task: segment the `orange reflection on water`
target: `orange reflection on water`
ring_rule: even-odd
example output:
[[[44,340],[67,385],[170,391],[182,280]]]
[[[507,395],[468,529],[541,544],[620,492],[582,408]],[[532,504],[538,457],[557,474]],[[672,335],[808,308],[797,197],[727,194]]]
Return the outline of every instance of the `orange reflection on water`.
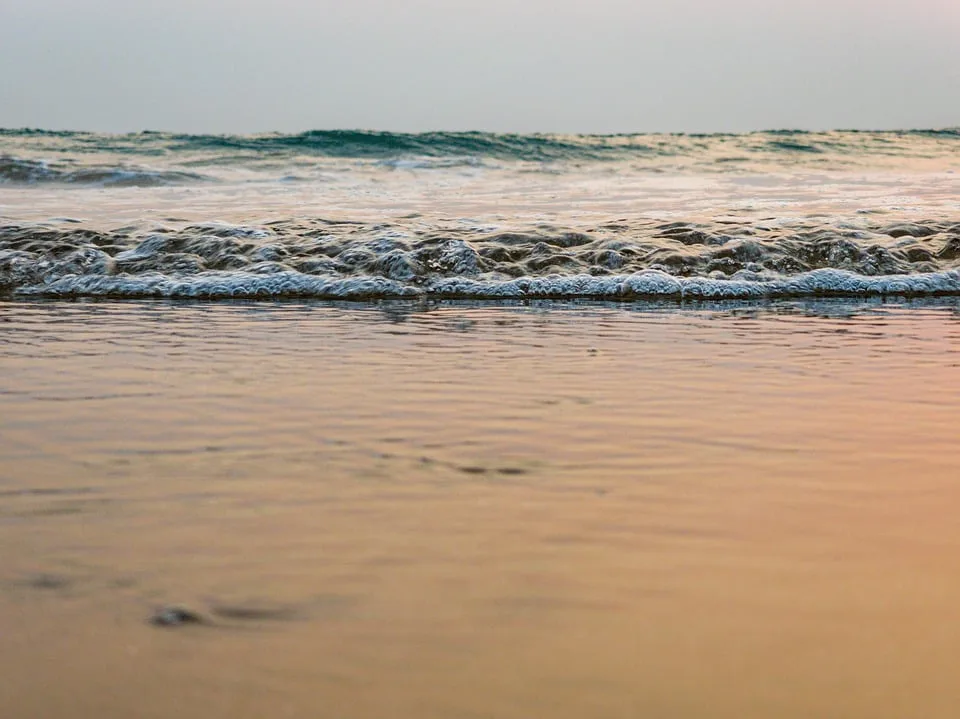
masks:
[[[839,303],[722,309],[583,305],[572,307],[376,307],[43,303],[0,305],[6,331],[0,355],[6,391],[0,395],[0,703],[11,716],[356,717],[949,717],[960,698],[954,678],[960,662],[960,562],[957,355],[959,335],[955,305],[850,309]],[[155,606],[182,602],[205,617],[206,625],[158,628],[146,622]]]

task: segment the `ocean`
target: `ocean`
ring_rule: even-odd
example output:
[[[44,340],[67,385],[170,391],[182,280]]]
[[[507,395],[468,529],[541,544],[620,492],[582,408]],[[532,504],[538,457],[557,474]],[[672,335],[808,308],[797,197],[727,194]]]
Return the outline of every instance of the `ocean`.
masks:
[[[0,712],[4,717],[97,718],[581,719],[954,718],[960,662],[960,457],[960,131],[760,133],[741,135],[524,136],[465,133],[316,132],[249,136],[130,135],[0,130]]]
[[[308,132],[294,135],[200,136],[150,132],[126,135],[0,130],[0,288],[12,296],[383,299],[659,298],[684,301],[822,296],[950,295],[959,293],[960,130],[903,132],[773,132],[732,135],[531,136],[465,133]]]

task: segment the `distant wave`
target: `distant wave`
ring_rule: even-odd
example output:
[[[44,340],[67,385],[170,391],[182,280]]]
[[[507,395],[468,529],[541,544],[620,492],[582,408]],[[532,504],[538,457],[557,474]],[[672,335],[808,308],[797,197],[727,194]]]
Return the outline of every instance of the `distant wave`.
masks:
[[[422,227],[416,232],[400,226],[298,219],[257,226],[211,223],[140,231],[131,226],[107,232],[75,223],[10,223],[0,226],[0,289],[18,295],[229,298],[284,297],[362,298],[385,297],[509,298],[636,297],[727,299],[806,296],[937,295],[960,294],[960,225],[949,221],[901,222],[856,230],[825,223],[772,227],[757,223],[611,222],[580,230],[546,232],[542,230],[485,231]]]
[[[57,183],[79,185],[92,185],[122,187],[151,187],[201,181],[207,180],[204,176],[194,173],[169,170],[154,170],[132,167],[116,167],[97,165],[81,167],[65,167],[54,163],[8,156],[0,156],[0,183],[27,185],[45,183]]]
[[[921,140],[951,143],[943,150],[955,152],[960,146],[960,128],[873,132],[861,131],[812,132],[788,130],[734,134],[635,134],[607,135],[512,134],[481,132],[446,132],[400,133],[362,130],[315,130],[293,134],[272,133],[251,135],[196,135],[159,132],[146,132],[116,135],[29,129],[0,129],[0,145],[15,146],[18,141],[64,152],[104,152],[155,155],[211,153],[241,162],[251,156],[311,155],[324,157],[387,160],[408,157],[449,158],[483,158],[532,162],[624,160],[629,158],[670,157],[722,150],[750,155],[771,154],[784,156],[817,154],[910,153],[912,144]],[[729,161],[729,156],[717,161]]]

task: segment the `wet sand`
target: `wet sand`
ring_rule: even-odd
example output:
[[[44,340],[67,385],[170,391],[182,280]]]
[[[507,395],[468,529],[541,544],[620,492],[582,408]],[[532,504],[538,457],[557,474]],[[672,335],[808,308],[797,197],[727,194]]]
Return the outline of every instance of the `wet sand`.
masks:
[[[580,304],[481,306],[0,302],[0,705],[8,717],[340,717],[344,719],[495,717],[954,717],[960,697],[960,469],[956,433],[960,420],[960,304],[948,300],[907,306],[832,302],[712,307]],[[172,627],[149,623],[158,607],[186,606],[204,621]]]

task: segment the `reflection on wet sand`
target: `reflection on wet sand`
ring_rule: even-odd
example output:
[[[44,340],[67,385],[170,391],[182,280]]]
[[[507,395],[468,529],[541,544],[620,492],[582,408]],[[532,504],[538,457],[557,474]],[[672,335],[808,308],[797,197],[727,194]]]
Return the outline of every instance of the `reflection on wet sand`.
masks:
[[[15,717],[491,717],[952,717],[960,694],[960,580],[956,430],[960,416],[957,303],[944,301],[909,305],[836,303],[714,306],[563,304],[342,306],[313,304],[7,303],[0,311],[0,706]]]

